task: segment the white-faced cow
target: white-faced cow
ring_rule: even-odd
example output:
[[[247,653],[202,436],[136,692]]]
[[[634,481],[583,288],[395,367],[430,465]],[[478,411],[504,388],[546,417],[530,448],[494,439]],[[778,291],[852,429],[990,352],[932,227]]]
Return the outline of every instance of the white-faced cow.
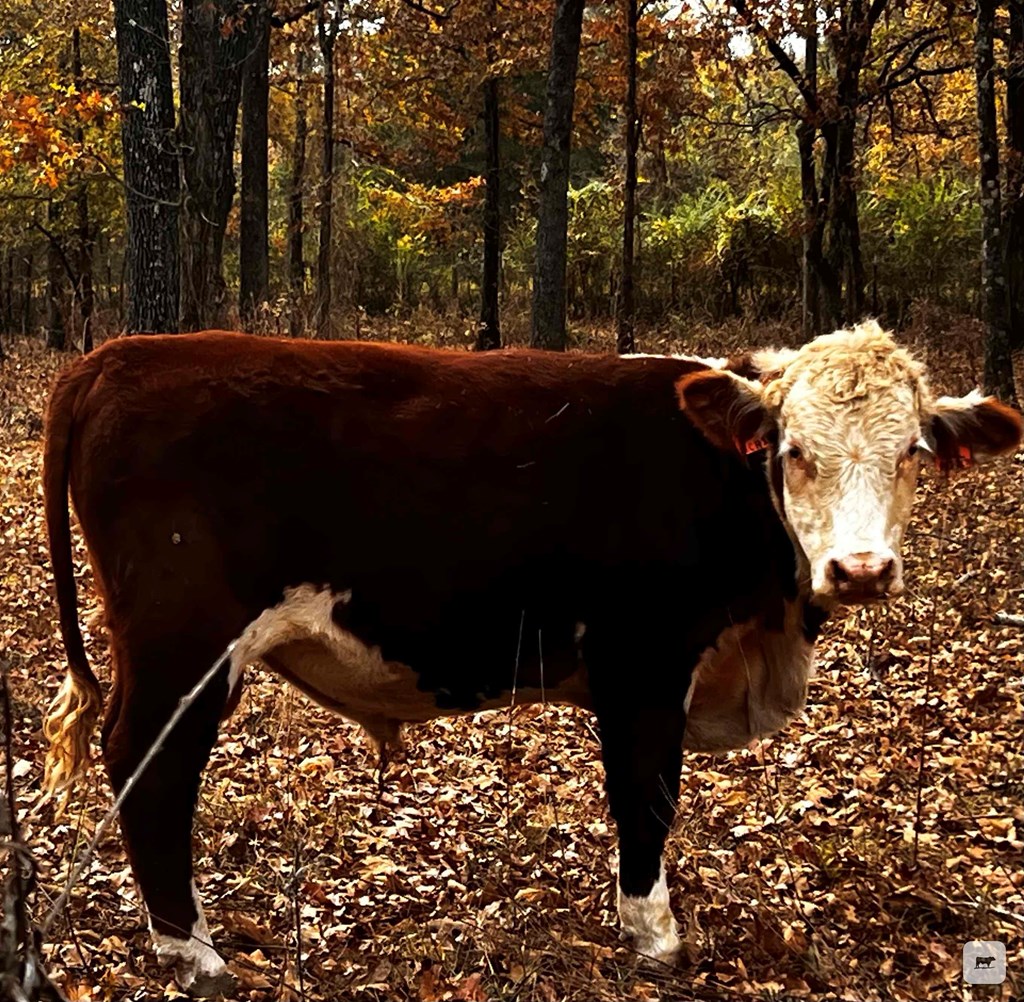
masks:
[[[285,341],[222,333],[115,340],[69,367],[57,381],[50,404],[45,451],[46,516],[69,675],[47,721],[50,784],[67,783],[83,765],[102,695],[86,660],[77,617],[67,494],[71,492],[105,604],[115,679],[102,731],[103,754],[113,787],[120,790],[184,694],[240,633],[230,665],[181,720],[123,805],[121,823],[128,854],[149,913],[156,950],[186,986],[207,987],[223,975],[193,883],[191,837],[196,791],[221,719],[237,704],[244,664],[258,661],[385,742],[405,723],[507,705],[518,670],[516,700],[562,700],[593,710],[599,724],[610,809],[619,833],[619,918],[642,954],[669,960],[678,946],[662,859],[684,749],[729,749],[783,727],[803,706],[816,634],[834,604],[876,601],[904,588],[900,548],[922,458],[950,467],[1015,450],[1022,436],[1019,415],[989,398],[934,398],[921,365],[872,322],[813,341],[797,352],[755,354],[729,363],[667,357],[626,358],[517,351],[474,354],[376,344]]]

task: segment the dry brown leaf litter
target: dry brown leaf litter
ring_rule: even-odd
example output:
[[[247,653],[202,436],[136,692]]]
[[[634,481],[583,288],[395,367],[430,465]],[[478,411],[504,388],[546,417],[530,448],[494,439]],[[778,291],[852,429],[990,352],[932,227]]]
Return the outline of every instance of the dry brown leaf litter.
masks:
[[[926,474],[907,548],[909,595],[884,610],[851,612],[828,625],[804,718],[760,747],[720,757],[687,755],[677,821],[668,854],[670,886],[685,943],[685,962],[676,972],[642,970],[616,935],[612,870],[615,844],[604,800],[594,724],[588,714],[567,708],[522,708],[409,728],[406,758],[390,765],[379,800],[376,753],[355,729],[266,675],[250,672],[242,703],[223,730],[205,779],[196,826],[196,872],[215,940],[240,977],[238,999],[501,999],[812,998],[937,1000],[1024,997],[1024,897],[1024,630],[991,625],[995,611],[1024,612],[1024,465],[1018,460],[947,480]],[[42,416],[48,385],[61,360],[17,341],[0,372],[0,459],[5,497],[0,518],[0,627],[14,685],[16,773],[24,815],[36,804],[41,771],[40,716],[65,671],[49,580],[39,481]],[[105,836],[48,948],[51,972],[72,1000],[174,998],[180,993],[147,952],[144,919],[116,829]],[[111,798],[102,770],[94,767],[59,824],[48,808],[24,827],[40,867],[39,915],[62,886],[75,846],[88,839]],[[961,393],[977,381],[974,327],[918,332],[910,339],[927,352],[939,388]],[[960,980],[960,946],[968,938],[1002,939],[1008,946],[1010,981],[1000,989],[972,989]],[[109,667],[97,603],[79,539],[82,620],[93,663],[103,678]],[[720,351],[736,346],[708,335],[685,347]],[[771,334],[741,333],[746,344],[772,341]]]

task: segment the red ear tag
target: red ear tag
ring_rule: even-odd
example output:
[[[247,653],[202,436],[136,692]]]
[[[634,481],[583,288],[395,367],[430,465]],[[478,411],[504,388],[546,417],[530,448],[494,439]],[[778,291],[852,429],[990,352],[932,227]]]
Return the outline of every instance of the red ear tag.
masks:
[[[959,445],[959,458],[961,467],[968,467],[972,465],[973,461],[973,455],[971,449],[964,445]]]
[[[745,455],[750,455],[754,453],[766,450],[769,446],[769,442],[764,439],[751,439],[746,442],[743,451]]]

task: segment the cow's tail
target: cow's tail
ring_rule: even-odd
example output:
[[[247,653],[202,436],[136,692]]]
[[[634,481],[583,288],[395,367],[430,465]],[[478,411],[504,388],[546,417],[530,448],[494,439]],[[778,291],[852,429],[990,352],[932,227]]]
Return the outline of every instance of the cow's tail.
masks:
[[[102,696],[98,681],[88,662],[78,619],[77,593],[74,573],[69,505],[69,478],[72,442],[79,403],[93,382],[95,371],[87,360],[73,366],[58,378],[51,395],[47,415],[43,475],[46,520],[52,569],[54,576],[62,637],[68,664],[67,674],[44,719],[43,728],[48,745],[43,786],[48,798],[69,792],[70,786],[90,760],[90,739],[102,707]]]

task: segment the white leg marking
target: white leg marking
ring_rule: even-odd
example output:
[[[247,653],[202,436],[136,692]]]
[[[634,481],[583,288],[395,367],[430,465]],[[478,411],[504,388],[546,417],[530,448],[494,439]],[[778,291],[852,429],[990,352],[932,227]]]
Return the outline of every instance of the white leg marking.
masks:
[[[199,896],[193,880],[192,887],[192,897],[198,914],[188,938],[180,938],[153,930],[150,919],[151,940],[160,966],[174,966],[176,979],[183,989],[192,989],[201,994],[212,994],[229,989],[234,979],[227,971],[225,962],[211,945],[211,936]]]
[[[676,923],[671,911],[664,864],[662,862],[658,879],[648,896],[623,895],[620,889],[618,896],[618,910],[622,931],[633,938],[636,950],[643,955],[665,963],[673,963],[680,944]]]

